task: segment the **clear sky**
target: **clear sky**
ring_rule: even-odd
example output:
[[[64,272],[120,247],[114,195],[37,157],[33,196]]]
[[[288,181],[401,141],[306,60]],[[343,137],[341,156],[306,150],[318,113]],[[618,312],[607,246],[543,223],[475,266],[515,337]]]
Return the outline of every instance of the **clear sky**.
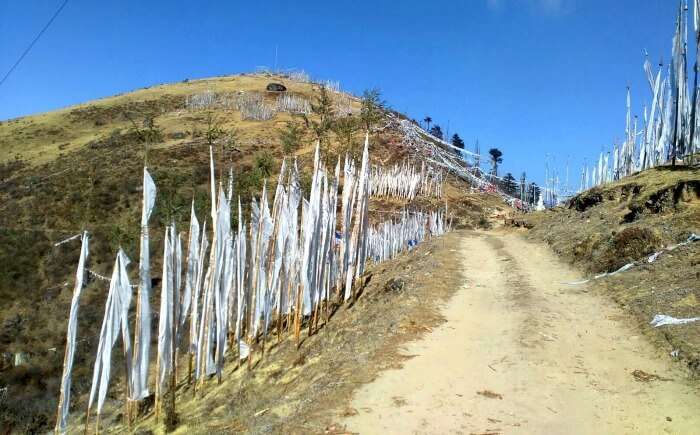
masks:
[[[581,164],[624,135],[626,85],[632,86],[633,110],[641,116],[643,102],[650,103],[651,94],[642,69],[643,49],[647,49],[654,63],[670,56],[677,2],[672,0],[483,0],[383,1],[379,0],[329,1],[102,1],[72,0],[0,89],[0,120],[36,113],[155,84],[251,71],[260,66],[274,67],[277,46],[277,67],[303,69],[315,78],[339,80],[343,89],[356,93],[378,86],[391,106],[420,120],[428,114],[445,129],[462,136],[470,149],[478,137],[482,148],[499,147],[504,153],[504,170],[543,181],[545,154],[554,155],[563,177],[563,164],[569,157],[572,184],[577,184]],[[0,5],[0,76],[4,75],[63,0],[1,0]]]

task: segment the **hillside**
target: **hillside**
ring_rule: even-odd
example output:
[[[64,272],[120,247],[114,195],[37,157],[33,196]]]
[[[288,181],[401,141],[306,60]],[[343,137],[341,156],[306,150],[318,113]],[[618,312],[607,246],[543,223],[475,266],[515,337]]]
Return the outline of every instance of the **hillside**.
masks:
[[[630,263],[635,263],[630,269],[611,276],[604,276],[587,283],[597,292],[611,298],[633,315],[637,330],[649,337],[697,376],[700,372],[700,330],[696,324],[676,325],[653,328],[649,323],[657,314],[668,315],[677,318],[691,318],[700,314],[700,243],[677,244],[687,241],[691,235],[700,233],[700,169],[696,168],[666,166],[651,169],[581,193],[570,200],[567,205],[532,214],[515,221],[516,225],[529,227],[528,237],[546,242],[559,256],[582,269],[591,277],[608,272],[613,272]]]
[[[75,243],[55,244],[86,229],[91,233],[90,262],[95,274],[109,275],[115,251],[121,246],[132,260],[138,259],[138,247],[142,168],[145,160],[158,187],[150,240],[152,253],[162,253],[163,226],[174,221],[179,229],[187,228],[190,202],[194,199],[195,211],[202,217],[208,209],[209,143],[214,146],[218,167],[234,172],[234,191],[240,195],[246,210],[253,195],[260,195],[264,179],[274,180],[283,156],[296,157],[300,167],[302,189],[309,189],[314,136],[299,112],[306,112],[311,123],[320,119],[307,108],[320,99],[320,85],[282,76],[240,75],[157,86],[48,113],[0,122],[0,263],[0,295],[8,302],[0,315],[0,351],[3,357],[0,384],[5,389],[0,404],[0,426],[19,432],[46,430],[54,424],[68,313],[78,250]],[[471,191],[467,183],[447,173],[443,199],[419,197],[411,201],[382,198],[371,200],[370,219],[374,222],[385,219],[384,213],[402,210],[447,207],[456,227],[474,228],[507,208],[499,196]],[[107,289],[105,282],[92,278],[81,299],[72,409],[81,409],[90,378]],[[406,161],[419,162],[420,158],[396,123],[403,116],[387,111],[370,137],[370,154],[374,163],[388,166]],[[332,161],[346,153],[358,155],[362,138],[361,131],[333,130],[322,148]],[[330,91],[335,119],[357,117],[361,100],[343,92]],[[301,129],[297,147],[284,147],[280,135],[291,121]],[[269,82],[282,83],[287,89],[285,96],[264,90]],[[159,272],[154,272],[152,305],[157,304]],[[153,255],[153,271],[160,271],[160,255]],[[134,283],[137,270],[129,270]]]

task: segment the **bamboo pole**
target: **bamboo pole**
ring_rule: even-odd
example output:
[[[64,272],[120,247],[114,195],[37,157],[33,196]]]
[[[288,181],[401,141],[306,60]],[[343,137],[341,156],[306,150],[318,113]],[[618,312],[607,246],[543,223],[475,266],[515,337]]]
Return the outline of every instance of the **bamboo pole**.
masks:
[[[63,384],[62,382],[61,387],[59,401],[57,412],[57,417],[56,424],[54,432],[57,434],[60,434],[59,427],[62,416],[61,413],[63,406],[64,400],[65,400],[63,388]],[[66,347],[64,353],[63,372],[65,369],[68,357],[68,351],[70,344],[69,342],[66,342]]]
[[[209,327],[210,321],[210,311],[209,307],[213,303],[211,293],[208,300],[205,293],[203,304],[203,315],[202,319],[203,325],[202,343],[200,343],[200,357],[198,363],[200,369],[206,372],[206,366],[210,350],[207,345],[210,339],[210,331]],[[200,372],[200,376],[199,383],[201,387],[203,385],[207,374]],[[211,286],[211,279],[210,268],[207,279],[204,280],[207,287]],[[212,245],[212,250],[215,249],[216,238],[215,236]]]
[[[247,362],[247,369],[248,371],[252,370],[252,359],[253,349],[253,345],[252,341],[249,345],[248,355]]]
[[[125,417],[127,421],[128,427],[131,428],[131,421],[129,409],[130,395],[130,385],[129,378],[130,380],[129,371],[128,356],[126,351],[126,347],[124,347],[125,365],[125,389],[124,393],[125,401]]]
[[[136,311],[135,329],[134,334],[134,353],[132,357],[132,364],[136,364],[135,363],[137,359],[136,355],[140,354],[140,333],[139,335],[141,320],[140,312],[141,300],[140,302],[141,283],[139,283],[139,290],[137,298]],[[127,414],[130,420],[131,425],[131,415],[129,410],[127,410]]]
[[[329,270],[325,279],[326,283],[325,282],[326,288],[325,311],[325,315],[324,324],[327,324],[329,320],[330,314],[330,303],[331,299],[330,290],[330,270]],[[332,248],[332,243],[334,242],[331,242],[331,250]]]
[[[294,328],[296,347],[299,348],[300,344],[301,318],[300,320],[301,306],[301,285],[297,282],[297,295],[296,299],[295,320],[295,324]]]
[[[176,359],[177,345],[176,347],[178,329],[177,324],[177,319],[176,315],[177,311],[176,306],[179,301],[175,299],[175,288],[173,288],[173,292],[171,300],[171,341],[170,345],[171,349],[171,365],[170,388],[171,412],[175,415],[175,398],[176,378],[177,374],[176,370],[177,358]],[[173,221],[173,238],[175,238],[175,227]],[[177,272],[178,267],[173,267],[173,272]],[[180,277],[177,278],[173,284],[174,285]],[[172,257],[175,259],[176,255]],[[168,417],[166,414],[166,420]]]
[[[198,380],[195,375],[195,377],[193,380],[192,386],[193,388],[193,398],[196,397],[197,386],[197,382]],[[194,354],[192,358],[193,360],[194,358]],[[200,375],[201,377],[201,372]],[[200,351],[201,353],[201,350]],[[196,368],[195,369],[196,371]]]
[[[308,336],[310,337],[313,333],[313,328],[314,320],[316,315],[316,311],[317,305],[313,307],[313,299],[311,299],[313,308],[309,317],[308,322]],[[310,297],[313,298],[313,296]]]
[[[264,330],[263,333],[263,338],[261,350],[261,357],[259,358],[263,359],[265,354],[266,341],[267,335],[266,330]]]
[[[86,411],[85,419],[84,434],[87,435],[88,433],[89,425],[90,411],[90,407],[88,407]]]
[[[285,331],[288,332],[289,330],[290,325],[292,317],[292,312],[293,312],[291,304],[291,296],[292,292],[291,289],[293,284],[292,283],[292,279],[288,279],[287,288],[287,299],[289,308],[289,311],[286,315]],[[294,267],[294,265],[291,266]]]
[[[188,363],[188,373],[187,384],[191,386],[192,381],[192,377],[193,361],[194,354],[191,352],[189,352]]]

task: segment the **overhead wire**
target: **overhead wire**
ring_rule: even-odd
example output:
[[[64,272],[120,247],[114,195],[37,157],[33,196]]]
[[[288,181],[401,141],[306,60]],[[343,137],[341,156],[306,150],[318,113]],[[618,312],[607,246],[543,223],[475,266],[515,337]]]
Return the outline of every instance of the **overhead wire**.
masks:
[[[20,56],[11,67],[0,81],[0,85],[1,87],[11,74],[17,67],[27,55],[36,43],[40,38],[46,31],[55,20],[68,3],[68,0],[64,0],[64,1],[61,5],[46,24],[31,42]]]

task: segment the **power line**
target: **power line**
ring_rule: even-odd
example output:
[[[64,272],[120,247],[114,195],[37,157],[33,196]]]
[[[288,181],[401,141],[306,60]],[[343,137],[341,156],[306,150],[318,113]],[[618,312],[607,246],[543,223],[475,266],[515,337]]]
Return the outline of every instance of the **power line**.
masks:
[[[49,27],[68,3],[68,0],[64,0],[64,1],[51,18],[47,23],[32,41],[29,45],[5,75],[0,82],[0,87],[5,82],[10,75],[21,62],[33,47],[38,40]]]

